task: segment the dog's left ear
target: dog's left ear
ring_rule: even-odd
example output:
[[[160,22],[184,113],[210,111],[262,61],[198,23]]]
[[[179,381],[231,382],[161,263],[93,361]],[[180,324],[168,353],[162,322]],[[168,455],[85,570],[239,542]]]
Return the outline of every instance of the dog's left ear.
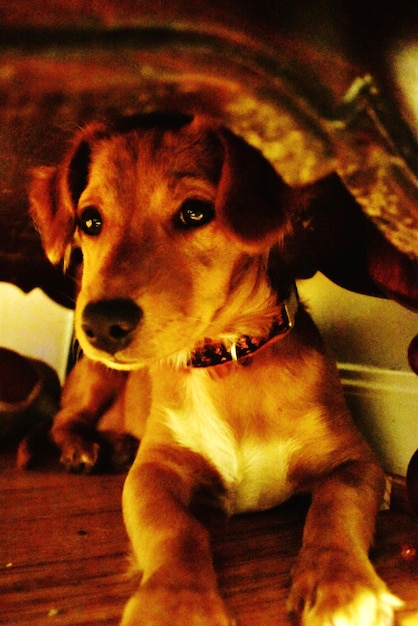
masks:
[[[222,145],[224,154],[223,163],[215,204],[217,215],[249,251],[258,252],[281,240],[290,229],[290,219],[292,210],[299,203],[298,192],[285,183],[267,159],[256,149],[222,126],[218,131],[218,137]]]

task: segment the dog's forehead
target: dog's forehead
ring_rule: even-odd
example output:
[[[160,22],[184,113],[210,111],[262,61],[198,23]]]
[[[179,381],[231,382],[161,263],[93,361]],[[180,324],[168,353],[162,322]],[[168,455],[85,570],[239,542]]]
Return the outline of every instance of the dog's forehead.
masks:
[[[164,177],[188,175],[206,179],[215,184],[219,181],[223,157],[221,145],[215,133],[205,129],[200,129],[194,132],[188,128],[175,130],[164,130],[158,129],[137,130],[127,133],[113,136],[97,143],[93,151],[93,164],[101,170],[101,174],[112,176],[133,172],[142,178],[146,178],[151,173]]]

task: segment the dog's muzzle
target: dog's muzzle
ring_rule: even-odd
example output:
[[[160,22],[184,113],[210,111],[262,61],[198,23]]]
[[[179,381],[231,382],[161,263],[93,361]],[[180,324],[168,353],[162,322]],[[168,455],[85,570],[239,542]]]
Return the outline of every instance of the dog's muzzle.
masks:
[[[89,342],[94,348],[113,355],[127,347],[132,340],[134,332],[138,325],[143,315],[142,311],[132,300],[126,299],[105,299],[87,304],[83,312],[81,326]]]

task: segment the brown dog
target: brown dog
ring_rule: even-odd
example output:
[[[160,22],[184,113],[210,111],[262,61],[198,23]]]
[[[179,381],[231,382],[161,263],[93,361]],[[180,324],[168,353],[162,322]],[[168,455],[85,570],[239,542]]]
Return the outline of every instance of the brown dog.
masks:
[[[127,478],[123,494],[123,515],[142,577],[141,584],[127,604],[122,625],[225,626],[232,623],[217,590],[206,528],[189,512],[192,501],[202,491],[229,514],[271,508],[295,493],[312,492],[312,502],[306,521],[303,545],[293,576],[288,611],[308,626],[388,626],[399,603],[375,573],[368,556],[385,479],[372,453],[351,422],[335,368],[306,312],[300,307],[280,257],[280,243],[290,232],[291,212],[297,210],[298,195],[284,183],[261,154],[232,133],[202,118],[183,116],[144,116],[111,125],[93,124],[79,133],[61,166],[36,170],[31,189],[32,210],[50,260],[58,263],[75,245],[81,249],[83,258],[81,285],[76,307],[76,333],[85,354],[68,379],[52,433],[69,467],[92,467],[98,458],[98,442],[88,434],[101,421],[100,428],[117,427],[141,439],[139,451]]]

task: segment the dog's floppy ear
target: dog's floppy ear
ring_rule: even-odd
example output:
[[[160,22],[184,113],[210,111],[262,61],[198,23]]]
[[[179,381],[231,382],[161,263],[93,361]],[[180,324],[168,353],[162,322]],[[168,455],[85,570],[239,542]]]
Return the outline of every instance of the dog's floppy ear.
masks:
[[[57,263],[64,258],[68,246],[72,238],[74,213],[64,209],[59,197],[59,167],[39,167],[31,171],[32,176],[29,189],[30,213],[34,223],[40,233],[44,250],[51,263]]]
[[[94,136],[99,136],[101,129],[98,125],[91,125],[77,135],[74,140],[71,147],[63,161],[58,167],[39,167],[32,170],[32,176],[29,189],[30,212],[33,220],[41,235],[44,249],[51,263],[57,263],[66,257],[71,245],[75,227],[75,218],[77,202],[83,190],[87,185],[90,161],[90,142]]]
[[[290,213],[297,200],[298,193],[284,182],[267,159],[256,149],[222,126],[218,131],[218,136],[223,148],[224,157],[215,205],[218,216],[241,242],[246,247],[251,251],[260,251],[282,238],[290,227]]]

